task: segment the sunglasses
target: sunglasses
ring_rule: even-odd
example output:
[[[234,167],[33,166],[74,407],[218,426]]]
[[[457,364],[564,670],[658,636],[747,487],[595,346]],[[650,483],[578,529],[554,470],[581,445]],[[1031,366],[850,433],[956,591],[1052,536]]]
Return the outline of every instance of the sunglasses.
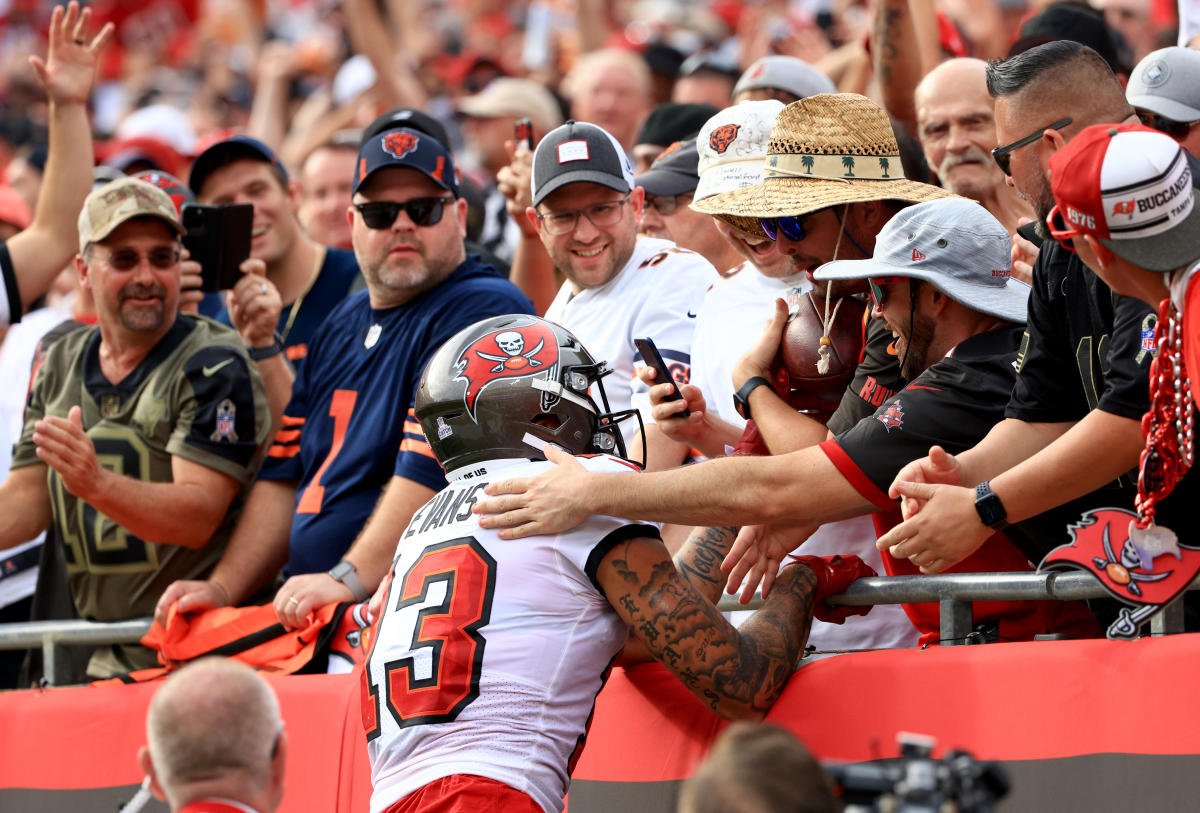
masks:
[[[671,215],[675,213],[680,206],[690,202],[693,193],[688,192],[676,195],[670,195],[658,196],[646,195],[645,198],[646,205],[653,208],[661,215]]]
[[[1055,205],[1046,218],[1046,223],[1051,236],[1065,249],[1070,252],[1075,253],[1073,238],[1082,234],[1068,223],[1062,214],[1058,205]]]
[[[873,309],[882,309],[885,299],[886,293],[885,286],[888,286],[906,282],[908,278],[897,276],[884,277],[868,278],[869,293]]]
[[[991,154],[995,162],[1005,175],[1011,176],[1010,161],[1010,155],[1014,151],[1037,141],[1049,130],[1058,130],[1072,123],[1072,118],[1067,117],[1053,123],[1025,137],[1004,146],[999,146],[991,150]]]
[[[1200,120],[1187,122],[1179,121],[1144,111],[1139,111],[1138,115],[1143,125],[1167,135],[1177,141],[1181,141],[1187,137],[1191,129],[1200,123]]]
[[[770,240],[776,241],[780,232],[788,239],[795,242],[803,241],[806,237],[806,231],[803,225],[803,218],[787,216],[775,218],[759,218],[759,225]]]
[[[421,227],[428,227],[438,224],[442,219],[445,205],[453,201],[454,197],[430,197],[412,199],[404,202],[378,201],[353,204],[367,227],[374,230],[384,230],[392,227],[401,211],[405,212],[414,225]]]
[[[120,271],[129,271],[139,267],[144,260],[148,261],[154,268],[161,270],[168,270],[177,265],[181,259],[181,252],[176,248],[165,248],[155,249],[144,255],[132,249],[122,249],[110,253],[101,259],[111,267]]]

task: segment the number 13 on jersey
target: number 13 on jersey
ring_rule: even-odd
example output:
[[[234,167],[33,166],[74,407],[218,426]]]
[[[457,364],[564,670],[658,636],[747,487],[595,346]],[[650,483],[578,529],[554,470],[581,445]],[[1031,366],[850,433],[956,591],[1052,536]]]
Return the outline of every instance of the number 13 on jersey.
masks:
[[[477,697],[486,641],[479,631],[490,619],[495,581],[496,560],[472,537],[464,537],[432,545],[424,549],[404,573],[397,573],[389,590],[375,645],[363,674],[363,721],[368,740],[379,736],[380,686],[374,682],[372,672],[382,662],[384,702],[399,728],[452,721]]]

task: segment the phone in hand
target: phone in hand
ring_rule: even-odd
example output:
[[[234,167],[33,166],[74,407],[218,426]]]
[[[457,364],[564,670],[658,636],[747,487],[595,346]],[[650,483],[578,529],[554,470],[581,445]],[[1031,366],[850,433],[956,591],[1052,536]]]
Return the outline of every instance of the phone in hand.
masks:
[[[241,277],[240,264],[250,256],[253,216],[253,204],[229,204],[218,206],[185,203],[181,212],[181,220],[186,232],[181,241],[192,259],[200,263],[202,278],[201,291],[216,292],[233,288]]]
[[[683,397],[661,354],[652,339],[648,338],[635,339],[635,345],[646,364],[656,370],[656,377],[657,383],[670,383],[673,391],[662,400],[669,401],[681,400]],[[687,417],[691,414],[689,409],[685,408],[682,412],[677,413],[677,417]]]
[[[533,127],[532,120],[528,117],[517,119],[514,125],[514,140],[517,148],[519,149],[523,146],[531,152],[534,148]]]

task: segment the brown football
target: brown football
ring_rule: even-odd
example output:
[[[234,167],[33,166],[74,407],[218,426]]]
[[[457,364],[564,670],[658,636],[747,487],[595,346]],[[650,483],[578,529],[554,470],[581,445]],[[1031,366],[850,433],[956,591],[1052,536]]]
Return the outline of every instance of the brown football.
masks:
[[[819,348],[824,334],[823,319],[825,300],[809,294],[798,296],[798,311],[789,320],[781,347],[782,362],[790,377],[792,396],[789,400],[799,408],[821,411],[821,407],[836,408],[859,360],[863,339],[863,321],[866,305],[863,301],[850,297],[843,298],[830,331],[831,350],[829,371],[823,375],[818,372]],[[829,301],[830,314],[838,304],[837,299]]]

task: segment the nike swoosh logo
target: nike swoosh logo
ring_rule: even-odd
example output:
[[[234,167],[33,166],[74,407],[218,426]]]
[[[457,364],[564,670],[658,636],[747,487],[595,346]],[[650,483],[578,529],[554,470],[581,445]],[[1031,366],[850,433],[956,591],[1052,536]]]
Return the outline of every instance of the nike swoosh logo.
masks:
[[[886,353],[890,355],[894,356],[898,355],[894,339],[892,342],[890,342],[886,349]]]
[[[697,314],[696,313],[689,310],[687,313],[687,317],[690,318],[696,318]]]
[[[220,363],[210,367],[206,366],[202,368],[202,373],[204,377],[210,377],[227,365],[232,363],[234,359],[228,359]]]

